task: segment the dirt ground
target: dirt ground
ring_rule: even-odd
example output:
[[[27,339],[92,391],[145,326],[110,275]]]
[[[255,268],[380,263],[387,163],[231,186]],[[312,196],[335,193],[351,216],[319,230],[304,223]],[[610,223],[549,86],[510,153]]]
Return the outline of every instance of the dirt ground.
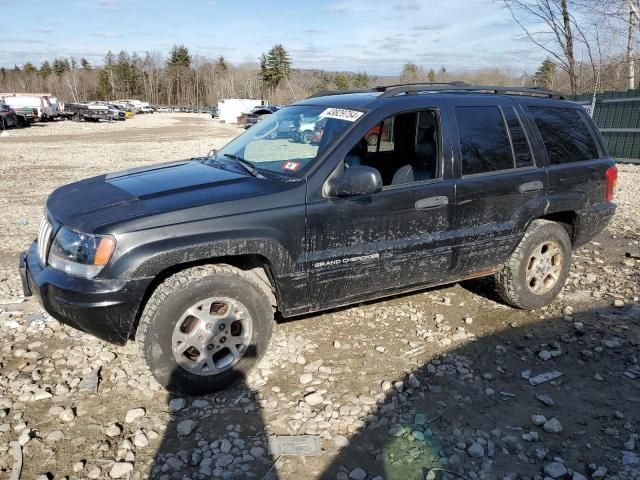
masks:
[[[138,357],[135,344],[117,348],[50,319],[32,299],[22,299],[16,256],[35,236],[46,196],[57,186],[88,176],[152,163],[204,155],[242,131],[198,114],[154,114],[112,124],[52,123],[0,135],[0,454],[0,478],[10,478],[17,450],[23,460],[21,479],[141,478],[176,479],[439,479],[640,479],[640,167],[620,165],[618,216],[599,238],[575,252],[570,279],[561,296],[550,306],[534,313],[512,309],[499,301],[488,278],[277,323],[268,354],[246,381],[218,394],[195,398],[172,398],[156,384]],[[268,439],[284,435],[319,436],[321,449],[318,456],[273,456],[267,448]]]

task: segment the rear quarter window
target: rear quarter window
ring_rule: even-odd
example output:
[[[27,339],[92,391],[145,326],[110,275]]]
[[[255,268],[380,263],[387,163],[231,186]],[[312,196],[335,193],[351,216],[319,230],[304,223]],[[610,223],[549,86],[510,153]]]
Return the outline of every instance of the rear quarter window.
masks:
[[[527,107],[541,135],[548,154],[550,164],[560,164],[597,159],[600,155],[594,139],[584,117],[584,113],[577,109],[550,107]]]

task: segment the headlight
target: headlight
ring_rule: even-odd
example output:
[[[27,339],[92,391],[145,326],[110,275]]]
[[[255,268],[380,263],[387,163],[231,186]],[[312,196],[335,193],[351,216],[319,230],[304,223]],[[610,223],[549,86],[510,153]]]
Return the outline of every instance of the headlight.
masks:
[[[63,226],[57,233],[52,243],[49,253],[48,262],[51,267],[79,277],[92,278],[96,276],[109,261],[115,249],[116,241],[112,236],[92,235],[77,232]]]

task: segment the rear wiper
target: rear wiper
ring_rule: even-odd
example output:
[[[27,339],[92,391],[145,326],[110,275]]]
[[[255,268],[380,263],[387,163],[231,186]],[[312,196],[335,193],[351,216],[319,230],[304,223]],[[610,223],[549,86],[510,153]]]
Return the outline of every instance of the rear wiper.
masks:
[[[247,171],[252,175],[257,178],[261,178],[262,179],[266,178],[255,169],[251,163],[247,161],[236,155],[230,154],[225,153],[224,156],[230,158],[234,160],[238,163]]]

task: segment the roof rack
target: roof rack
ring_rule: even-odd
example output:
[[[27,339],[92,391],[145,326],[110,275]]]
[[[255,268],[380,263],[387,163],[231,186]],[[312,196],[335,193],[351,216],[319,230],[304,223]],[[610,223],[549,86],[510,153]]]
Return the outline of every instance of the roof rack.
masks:
[[[490,86],[470,85],[463,82],[453,82],[449,83],[429,83],[398,85],[383,87],[375,87],[374,90],[382,92],[379,98],[386,98],[401,95],[405,95],[435,92],[446,93],[479,93],[490,94],[513,95],[522,95],[558,99],[564,99],[563,95],[557,92],[538,87],[520,87]]]
[[[341,95],[359,93],[373,93],[375,90],[365,89],[359,89],[355,90],[345,90],[325,91],[321,91],[314,94],[306,98],[308,99],[326,96],[337,95]]]
[[[412,95],[424,93],[478,93],[485,94],[518,95],[565,100],[564,96],[558,92],[539,87],[484,86],[480,85],[472,85],[459,81],[451,82],[436,82],[399,84],[384,86],[377,86],[370,90],[349,90],[327,91],[319,92],[307,98],[314,98],[333,95],[341,95],[359,93],[372,93],[379,92],[382,94],[377,98],[387,98],[402,95]]]

